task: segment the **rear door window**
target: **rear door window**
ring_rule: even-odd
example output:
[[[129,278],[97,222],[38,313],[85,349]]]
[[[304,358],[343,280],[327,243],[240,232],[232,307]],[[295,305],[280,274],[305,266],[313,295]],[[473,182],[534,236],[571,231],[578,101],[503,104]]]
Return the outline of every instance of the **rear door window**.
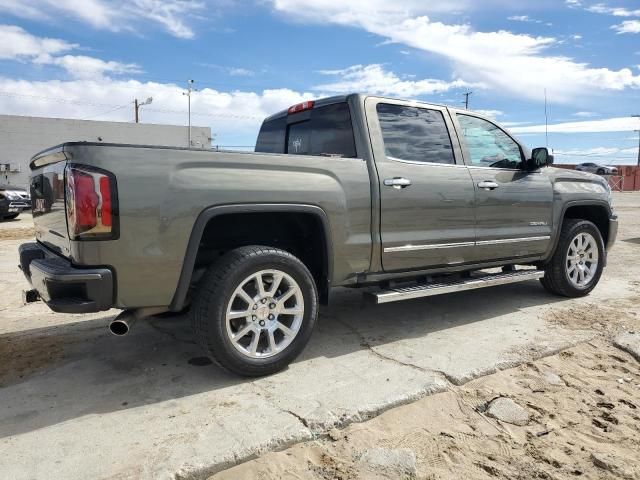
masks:
[[[386,156],[391,159],[425,163],[454,164],[455,162],[450,136],[442,112],[435,110],[407,106],[379,103],[376,108],[382,132]]]
[[[321,156],[338,156],[348,158],[353,158],[357,157],[349,105],[345,102],[314,108],[311,110],[275,119],[264,123],[261,129],[256,147],[256,152],[280,153]]]

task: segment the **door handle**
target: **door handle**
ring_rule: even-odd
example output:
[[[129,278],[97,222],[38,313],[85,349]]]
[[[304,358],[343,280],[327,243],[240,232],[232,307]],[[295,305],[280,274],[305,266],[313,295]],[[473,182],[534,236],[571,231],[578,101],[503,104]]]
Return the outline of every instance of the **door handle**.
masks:
[[[409,179],[400,177],[395,177],[393,178],[384,180],[384,185],[393,187],[395,189],[402,189],[407,187],[411,185],[412,182]]]
[[[487,190],[493,190],[498,188],[499,187],[498,183],[497,183],[493,181],[482,181],[477,184],[479,188]]]

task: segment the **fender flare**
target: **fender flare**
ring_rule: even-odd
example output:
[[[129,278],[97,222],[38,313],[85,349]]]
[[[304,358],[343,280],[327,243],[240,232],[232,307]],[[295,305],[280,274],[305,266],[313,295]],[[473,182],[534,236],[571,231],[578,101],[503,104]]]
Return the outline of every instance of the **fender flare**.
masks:
[[[611,207],[608,202],[601,200],[573,200],[565,203],[562,207],[558,221],[557,227],[555,229],[552,242],[549,250],[545,256],[545,261],[550,259],[553,255],[557,247],[558,241],[559,243],[560,232],[562,228],[567,210],[572,207],[577,206],[603,207],[607,212],[608,216],[611,217],[612,212]]]
[[[196,258],[204,231],[209,221],[218,216],[237,213],[253,213],[257,212],[274,213],[310,213],[320,220],[324,233],[326,261],[324,268],[327,283],[326,287],[327,295],[330,288],[333,269],[333,251],[330,224],[326,213],[320,206],[305,204],[230,204],[228,205],[212,206],[204,209],[197,217],[188,242],[178,283],[172,300],[169,306],[169,311],[180,312],[186,305],[186,301],[195,265]]]

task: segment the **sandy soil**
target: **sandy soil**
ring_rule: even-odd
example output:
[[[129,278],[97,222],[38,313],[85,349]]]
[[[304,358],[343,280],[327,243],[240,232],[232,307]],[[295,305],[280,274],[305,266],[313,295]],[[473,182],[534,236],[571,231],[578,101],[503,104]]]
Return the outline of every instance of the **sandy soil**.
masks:
[[[462,386],[451,385],[447,391],[388,411],[372,420],[330,432],[314,441],[296,445],[280,452],[270,453],[214,475],[214,480],[249,479],[347,480],[358,479],[566,479],[640,479],[640,363],[627,353],[612,345],[612,338],[621,331],[640,331],[640,280],[637,275],[637,250],[623,247],[610,256],[608,272],[628,279],[629,291],[615,292],[606,300],[597,302],[589,297],[578,303],[546,313],[544,319],[551,324],[567,328],[596,330],[594,340],[551,356],[474,380]],[[493,399],[507,397],[529,415],[528,424],[519,426],[491,417],[486,409]],[[621,241],[627,245],[639,243],[640,215],[623,204],[626,223]]]
[[[617,349],[602,337],[556,355],[473,381],[461,387],[452,387],[447,391],[389,411],[370,421],[353,425],[341,431],[332,431],[327,438],[295,446],[282,452],[272,453],[213,476],[216,480],[241,478],[278,479],[348,479],[406,478],[435,479],[445,478],[560,479],[640,478],[640,365],[627,353]],[[492,399],[508,396],[530,414],[529,425],[517,426],[489,417],[485,410]]]
[[[33,239],[36,230],[32,227],[28,227],[26,228],[4,229],[0,230],[0,240],[5,240],[28,239]]]

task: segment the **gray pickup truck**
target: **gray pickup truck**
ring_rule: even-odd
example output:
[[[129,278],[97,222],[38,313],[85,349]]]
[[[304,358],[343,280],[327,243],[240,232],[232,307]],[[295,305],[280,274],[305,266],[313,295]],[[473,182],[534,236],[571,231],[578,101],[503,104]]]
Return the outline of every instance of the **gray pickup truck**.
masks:
[[[305,102],[265,119],[253,153],[72,142],[51,148],[32,158],[31,192],[37,241],[20,246],[20,265],[33,288],[25,292],[26,301],[43,300],[54,311],[72,313],[94,312],[115,308],[124,310],[109,326],[114,334],[125,334],[134,319],[160,313],[189,311],[197,340],[217,363],[241,375],[264,375],[283,369],[302,351],[314,328],[320,303],[328,303],[331,287],[362,287],[374,302],[382,303],[536,279],[551,293],[572,297],[587,295],[597,284],[618,229],[607,182],[596,175],[548,167],[554,160],[545,147],[531,151],[494,121],[473,112],[437,105],[355,94]]]

